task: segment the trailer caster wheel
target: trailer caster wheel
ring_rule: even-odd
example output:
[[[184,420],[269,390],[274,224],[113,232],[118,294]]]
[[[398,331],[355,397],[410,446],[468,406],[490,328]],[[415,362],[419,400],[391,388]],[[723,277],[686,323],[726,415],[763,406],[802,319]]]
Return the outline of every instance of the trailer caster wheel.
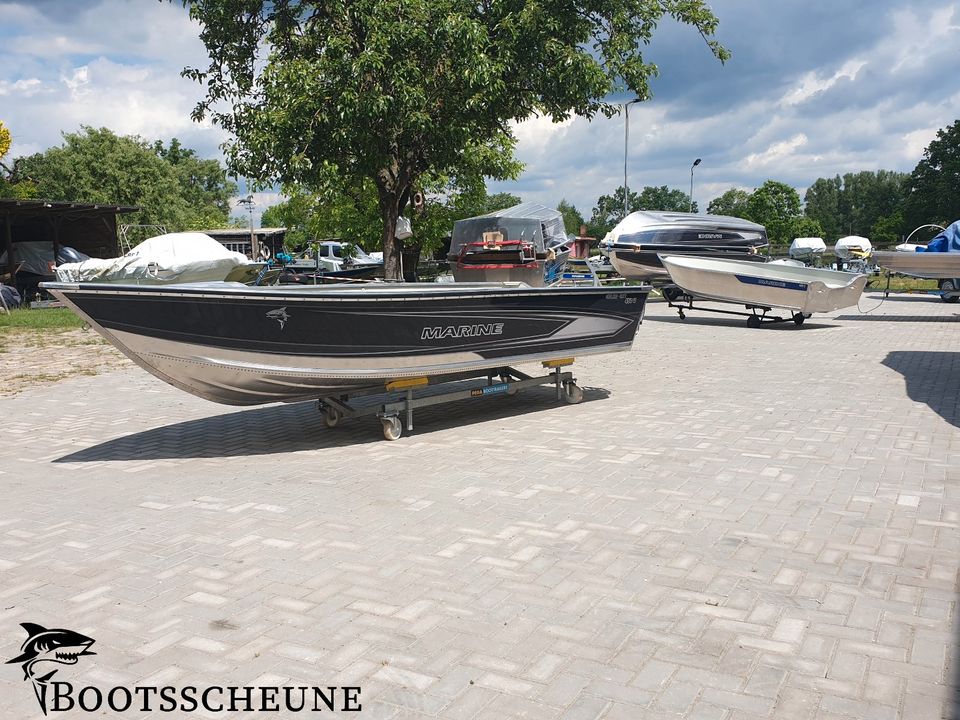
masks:
[[[750,315],[747,319],[747,326],[750,328],[756,328],[760,327],[761,323],[761,318],[756,315]]]
[[[564,399],[569,404],[579,404],[584,399],[583,390],[575,382],[568,382],[564,388]]]
[[[398,417],[383,417],[381,421],[383,428],[383,434],[385,439],[391,441],[399,439],[402,433],[402,425]]]
[[[323,409],[323,417],[326,427],[333,428],[337,426],[342,418],[342,413],[334,407],[327,407]]]
[[[798,312],[793,315],[793,321],[795,325],[799,326],[803,325],[804,321],[805,321],[806,317],[803,313]]]

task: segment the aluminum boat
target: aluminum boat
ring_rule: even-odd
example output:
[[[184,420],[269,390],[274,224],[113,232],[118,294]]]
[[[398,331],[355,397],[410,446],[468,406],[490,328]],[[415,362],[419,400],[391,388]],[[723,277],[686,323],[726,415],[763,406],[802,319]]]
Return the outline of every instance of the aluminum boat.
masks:
[[[638,211],[630,214],[608,233],[600,245],[601,252],[609,256],[614,267],[620,275],[626,278],[658,283],[669,282],[669,275],[660,260],[659,255],[711,257],[763,262],[767,259],[758,252],[769,244],[764,226],[739,218],[691,213]]]
[[[665,256],[661,260],[674,282],[690,296],[763,308],[786,308],[807,316],[815,312],[827,312],[849,306],[856,305],[868,279],[868,275],[769,263],[757,263],[723,259]]]
[[[549,285],[559,280],[565,263],[570,254],[570,241],[565,232],[562,214],[557,210],[535,203],[523,203],[486,215],[455,221],[448,258],[455,282],[522,282],[532,286]]]
[[[236,406],[308,399],[397,379],[452,374],[629,349],[642,318],[649,287],[575,287],[533,288],[519,283],[449,284],[389,284],[250,287],[234,283],[201,283],[151,287],[114,285],[49,283],[44,288],[73,309],[99,333],[144,369],[173,386],[209,400]]]
[[[960,277],[960,252],[921,252],[879,251],[873,253],[873,259],[882,268],[895,272],[920,278],[939,279],[956,278]]]

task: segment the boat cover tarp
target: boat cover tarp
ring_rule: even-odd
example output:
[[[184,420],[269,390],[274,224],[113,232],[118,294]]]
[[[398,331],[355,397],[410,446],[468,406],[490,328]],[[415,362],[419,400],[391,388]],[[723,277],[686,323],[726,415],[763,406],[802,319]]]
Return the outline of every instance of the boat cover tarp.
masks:
[[[199,232],[168,233],[147,239],[122,257],[109,259],[91,259],[78,263],[63,264],[55,269],[59,282],[163,283],[211,281],[223,280],[233,268],[250,262],[243,254],[231,251],[210,236]]]
[[[835,246],[835,254],[842,259],[849,259],[868,256],[872,250],[872,245],[869,239],[864,237],[851,235],[839,239]]]
[[[916,247],[916,252],[960,252],[960,220],[953,223],[931,240],[926,247],[920,246]]]
[[[788,252],[791,257],[825,253],[826,245],[823,239],[818,237],[803,237],[794,239],[789,248]]]
[[[562,215],[558,210],[533,202],[527,202],[476,217],[455,221],[451,242],[450,254],[457,255],[464,244],[482,241],[484,232],[500,231],[506,240],[520,240],[532,242],[537,252],[542,252],[551,247],[568,241]]]

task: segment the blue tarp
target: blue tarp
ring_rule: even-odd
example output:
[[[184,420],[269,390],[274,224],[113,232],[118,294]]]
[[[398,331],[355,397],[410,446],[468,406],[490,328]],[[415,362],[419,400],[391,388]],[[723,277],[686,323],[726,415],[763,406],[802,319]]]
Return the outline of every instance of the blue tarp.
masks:
[[[926,247],[918,247],[916,252],[960,252],[960,219],[950,225],[928,243]]]

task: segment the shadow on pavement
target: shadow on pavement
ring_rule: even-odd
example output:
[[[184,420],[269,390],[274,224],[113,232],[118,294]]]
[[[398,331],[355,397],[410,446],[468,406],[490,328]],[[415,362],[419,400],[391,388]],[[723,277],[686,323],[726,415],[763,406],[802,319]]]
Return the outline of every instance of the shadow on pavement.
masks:
[[[381,442],[385,442],[380,422],[375,415],[345,419],[335,428],[327,429],[314,401],[247,409],[168,425],[124,436],[57,458],[52,462],[61,463],[229,457],[281,454],[289,452]],[[566,402],[558,401],[553,386],[526,388],[515,395],[455,402],[417,409],[414,416],[414,429],[411,433],[404,428],[404,438],[476,423],[502,420],[548,409],[560,411]],[[584,386],[584,403],[605,399],[610,395],[609,390]]]
[[[746,317],[740,317],[733,315],[726,316],[705,313],[701,314],[694,310],[685,309],[686,318],[682,319],[677,315],[660,315],[654,316],[648,315],[644,317],[644,322],[660,322],[676,324],[691,324],[712,326],[739,327],[754,330],[778,330],[801,331],[816,329],[830,329],[838,326],[832,324],[826,324],[808,319],[802,326],[798,327],[790,320],[779,322],[764,322],[760,328],[747,328]]]
[[[960,320],[960,314],[955,314],[947,316],[935,315],[874,315],[865,313],[854,315],[842,315],[835,318],[836,320],[845,321],[857,321],[898,322],[911,322],[915,323],[934,322],[955,322]]]
[[[900,373],[905,378],[907,395],[912,400],[926,404],[943,419],[956,427],[960,427],[960,356],[959,352],[912,351],[891,351],[881,364]]]

